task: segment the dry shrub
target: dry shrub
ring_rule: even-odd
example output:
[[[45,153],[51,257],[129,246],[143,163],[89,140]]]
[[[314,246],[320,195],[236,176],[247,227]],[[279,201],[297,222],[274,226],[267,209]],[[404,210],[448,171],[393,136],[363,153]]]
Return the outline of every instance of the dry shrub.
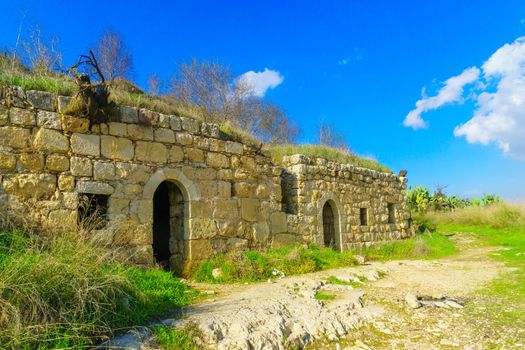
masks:
[[[511,205],[503,202],[484,207],[478,206],[473,206],[455,210],[450,212],[429,212],[425,215],[425,219],[434,224],[454,224],[472,226],[488,226],[494,228],[503,228],[521,226],[525,225],[525,210],[523,206],[515,205]]]

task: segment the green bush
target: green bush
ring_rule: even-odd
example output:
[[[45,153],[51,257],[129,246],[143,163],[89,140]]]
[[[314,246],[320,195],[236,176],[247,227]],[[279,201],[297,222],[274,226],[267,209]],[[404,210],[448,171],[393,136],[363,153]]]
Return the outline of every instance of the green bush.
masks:
[[[0,232],[0,347],[8,349],[23,349],[80,348],[89,347],[111,335],[115,329],[141,324],[153,315],[188,303],[193,293],[177,279],[173,278],[170,273],[155,269],[142,269],[115,262],[99,248],[88,242],[66,236],[43,240],[17,232]]]

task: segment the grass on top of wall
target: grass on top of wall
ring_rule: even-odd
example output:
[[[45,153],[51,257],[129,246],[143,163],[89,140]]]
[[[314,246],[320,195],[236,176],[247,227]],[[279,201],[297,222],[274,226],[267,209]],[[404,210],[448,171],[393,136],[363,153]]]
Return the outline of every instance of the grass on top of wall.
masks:
[[[188,303],[196,293],[167,272],[159,269],[144,269],[119,263],[91,243],[75,238],[65,236],[44,240],[18,232],[0,232],[0,349],[41,349],[72,348],[77,349],[90,347],[112,335],[115,331],[142,324],[155,315]]]
[[[288,156],[296,154],[302,154],[306,156],[323,158],[329,161],[352,164],[354,166],[366,168],[383,172],[392,172],[389,168],[372,159],[359,156],[347,150],[321,145],[304,144],[302,145],[276,145],[271,147],[270,150],[273,158],[278,161],[281,162],[285,156]]]
[[[71,96],[75,94],[77,90],[76,84],[70,80],[58,75],[54,76],[44,76],[32,74],[5,72],[0,71],[0,85],[9,86],[11,85],[18,86],[25,90],[33,90],[49,92],[58,95]]]

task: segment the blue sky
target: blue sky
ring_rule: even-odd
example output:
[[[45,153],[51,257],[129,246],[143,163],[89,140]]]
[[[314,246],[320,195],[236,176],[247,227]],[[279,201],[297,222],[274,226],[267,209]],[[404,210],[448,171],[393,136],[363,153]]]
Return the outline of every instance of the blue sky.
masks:
[[[111,27],[124,36],[134,55],[135,71],[133,79],[144,87],[149,75],[155,73],[168,80],[178,61],[193,58],[216,60],[229,65],[238,76],[248,71],[261,72],[266,68],[279,73],[283,80],[279,85],[266,91],[266,98],[280,104],[302,128],[302,142],[313,142],[319,120],[335,124],[346,136],[351,148],[359,154],[373,157],[396,171],[407,168],[411,184],[440,185],[447,186],[447,192],[469,196],[484,193],[498,193],[511,200],[525,200],[525,156],[520,125],[525,126],[525,109],[520,113],[521,101],[507,120],[513,121],[506,130],[480,130],[495,123],[475,123],[487,116],[497,124],[500,109],[496,106],[487,112],[478,96],[499,90],[498,79],[504,80],[499,72],[492,74],[481,66],[499,49],[525,35],[525,3],[521,1],[330,1],[148,1],[109,1],[92,10],[86,2],[0,0],[0,48],[14,47],[21,18],[24,32],[36,24],[47,34],[59,36],[66,63],[91,46],[106,28]],[[415,129],[402,124],[421,96],[423,87],[429,97],[436,96],[449,78],[459,76],[468,67],[477,67],[480,77],[460,85],[453,93],[434,100],[423,99],[424,111],[418,114],[428,127]],[[455,133],[455,129],[471,120],[478,113],[483,115]],[[521,71],[517,76],[513,73],[506,81],[521,81]],[[523,51],[515,50],[525,61]],[[513,92],[521,92],[517,83]],[[510,145],[510,151],[505,151],[505,144]]]

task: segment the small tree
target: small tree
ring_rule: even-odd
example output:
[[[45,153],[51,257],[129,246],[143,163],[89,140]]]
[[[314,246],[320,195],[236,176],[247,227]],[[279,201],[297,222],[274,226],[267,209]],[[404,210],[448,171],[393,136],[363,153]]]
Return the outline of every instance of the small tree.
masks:
[[[334,124],[325,124],[321,121],[318,129],[319,133],[318,136],[318,140],[319,144],[341,149],[348,150],[348,145],[345,138],[344,134],[335,130]]]
[[[98,64],[102,73],[109,82],[113,81],[116,78],[127,78],[133,69],[133,58],[128,48],[121,35],[118,34],[110,29],[108,29],[100,38],[96,46],[95,54],[98,59]]]
[[[161,78],[156,74],[152,74],[148,79],[147,85],[148,85],[148,93],[154,96],[158,96],[159,95],[161,90],[162,82]]]
[[[29,40],[21,44],[25,50],[27,63],[30,66],[34,73],[42,75],[49,75],[53,70],[61,65],[62,60],[62,56],[61,52],[57,50],[58,38],[54,37],[48,40],[43,35],[40,29],[37,27],[29,34]]]

